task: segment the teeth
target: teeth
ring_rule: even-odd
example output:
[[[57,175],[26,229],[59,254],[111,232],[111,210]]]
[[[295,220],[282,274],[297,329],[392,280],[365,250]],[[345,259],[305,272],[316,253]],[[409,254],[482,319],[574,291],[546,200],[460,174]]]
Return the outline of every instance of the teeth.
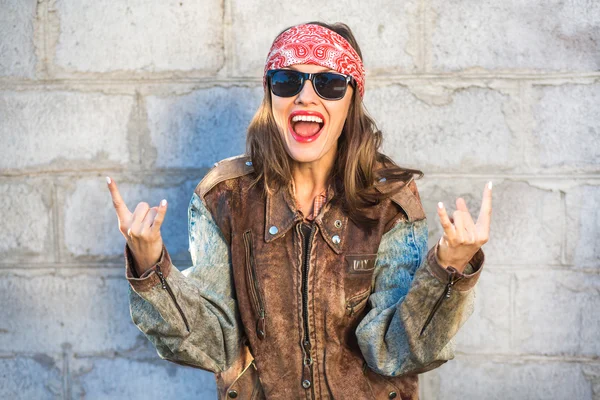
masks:
[[[292,122],[303,121],[310,121],[319,123],[323,123],[323,120],[320,118],[315,116],[301,115],[297,115],[292,118]]]

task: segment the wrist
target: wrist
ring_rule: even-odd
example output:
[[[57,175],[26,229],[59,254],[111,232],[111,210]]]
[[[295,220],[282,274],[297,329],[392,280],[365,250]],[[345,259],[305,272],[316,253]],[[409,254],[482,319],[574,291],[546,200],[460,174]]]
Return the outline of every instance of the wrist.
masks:
[[[443,238],[440,238],[440,240],[437,244],[436,246],[435,257],[436,261],[442,268],[446,269],[450,266],[454,267],[458,272],[463,273],[463,272],[468,264],[468,262],[457,262],[444,259],[439,256],[440,243]]]

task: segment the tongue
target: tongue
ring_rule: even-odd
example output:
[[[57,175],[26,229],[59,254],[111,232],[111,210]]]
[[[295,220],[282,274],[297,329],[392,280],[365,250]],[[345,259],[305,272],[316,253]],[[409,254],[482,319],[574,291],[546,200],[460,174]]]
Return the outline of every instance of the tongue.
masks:
[[[316,122],[299,121],[295,123],[294,127],[294,131],[299,135],[305,137],[315,135],[320,129],[320,124]]]

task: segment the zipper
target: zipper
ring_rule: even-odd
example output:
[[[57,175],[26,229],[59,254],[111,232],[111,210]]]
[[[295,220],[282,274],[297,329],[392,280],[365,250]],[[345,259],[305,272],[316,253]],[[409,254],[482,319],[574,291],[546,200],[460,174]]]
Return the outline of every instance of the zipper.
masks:
[[[302,247],[305,252],[303,260],[302,279],[302,299],[304,330],[304,336],[302,344],[302,347],[304,351],[302,384],[303,382],[310,381],[310,387],[302,386],[306,389],[313,387],[312,372],[312,368],[313,360],[311,356],[311,344],[309,336],[308,315],[308,278],[310,254],[311,252],[313,239],[316,232],[315,224],[311,222],[311,230],[307,241],[302,229],[302,222],[297,224],[297,230],[302,239]],[[314,398],[314,391],[310,390]]]
[[[163,289],[167,291],[174,303],[179,312],[179,313],[182,318],[188,333],[190,332],[190,328],[187,319],[184,314],[179,304],[177,303],[176,298],[170,286],[167,282],[161,270],[159,265],[156,265],[156,272],[161,282]]]
[[[449,298],[451,294],[452,286],[458,281],[464,278],[454,267],[448,265],[447,269],[450,273],[448,279],[448,281],[442,293],[434,305],[432,310],[427,318],[419,336],[422,336],[424,331],[431,321],[434,315],[441,305],[444,299]]]
[[[258,338],[262,340],[266,338],[266,323],[265,319],[266,315],[265,311],[264,302],[262,297],[258,280],[254,261],[253,250],[252,235],[250,229],[243,234],[246,253],[246,273],[251,300],[257,317],[256,326],[256,333]]]

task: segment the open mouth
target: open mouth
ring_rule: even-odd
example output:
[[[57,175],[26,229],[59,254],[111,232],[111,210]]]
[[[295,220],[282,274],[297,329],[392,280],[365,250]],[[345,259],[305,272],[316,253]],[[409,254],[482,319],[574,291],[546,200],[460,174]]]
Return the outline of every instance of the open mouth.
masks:
[[[305,143],[315,141],[320,135],[325,124],[323,119],[317,116],[311,115],[293,115],[289,120],[289,128],[290,132],[296,141]]]

